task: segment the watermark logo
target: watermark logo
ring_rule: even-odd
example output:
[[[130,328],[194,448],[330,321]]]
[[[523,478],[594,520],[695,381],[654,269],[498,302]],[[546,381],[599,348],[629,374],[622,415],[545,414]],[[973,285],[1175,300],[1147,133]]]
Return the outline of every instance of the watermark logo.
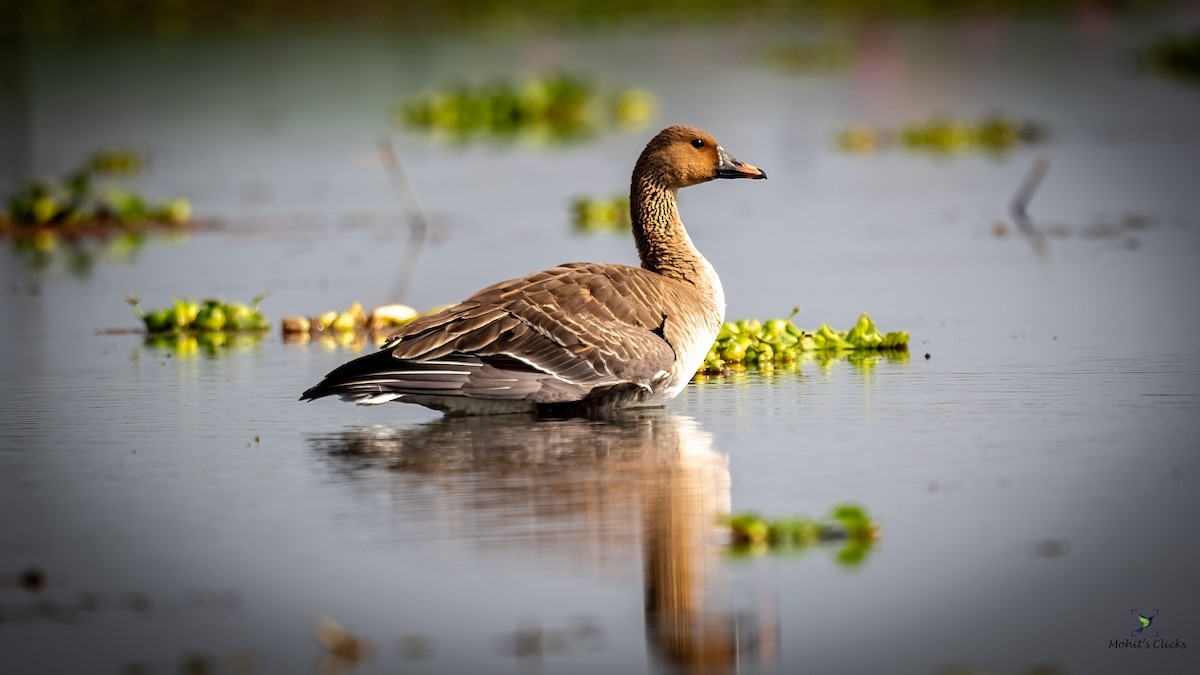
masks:
[[[1130,630],[1130,638],[1114,639],[1109,639],[1109,649],[1186,649],[1188,645],[1186,641],[1178,638],[1170,639],[1162,638],[1158,626],[1162,625],[1158,622],[1159,609],[1131,609],[1129,613],[1134,622],[1135,627]]]
[[[1130,614],[1135,616],[1140,625],[1130,632],[1131,637],[1140,636],[1152,625],[1159,612],[1158,609],[1145,610],[1131,609]],[[1148,636],[1157,637],[1161,633],[1155,628],[1153,632],[1145,634]]]

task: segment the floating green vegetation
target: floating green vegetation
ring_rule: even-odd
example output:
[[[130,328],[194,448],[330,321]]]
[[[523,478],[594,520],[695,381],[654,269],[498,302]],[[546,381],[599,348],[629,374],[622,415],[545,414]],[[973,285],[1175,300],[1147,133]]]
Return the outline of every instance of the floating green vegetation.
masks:
[[[640,129],[656,115],[657,104],[653,95],[641,89],[627,89],[604,93],[588,78],[566,74],[554,74],[530,79],[518,84],[502,80],[479,86],[459,85],[440,90],[423,92],[410,98],[397,108],[396,119],[400,125],[440,135],[459,142],[483,138],[502,140],[513,139],[519,136],[553,142],[570,142],[591,136],[602,127]]]
[[[260,345],[266,335],[266,331],[233,331],[221,330],[219,331],[147,333],[144,340],[144,346],[152,350],[169,352],[182,360],[200,355],[214,357],[233,351],[248,351]]]
[[[1147,49],[1143,58],[1148,65],[1166,74],[1189,81],[1194,84],[1200,84],[1200,30],[1189,34],[1176,35],[1163,38]]]
[[[144,323],[149,335],[213,333],[220,332],[264,332],[271,325],[258,307],[265,295],[255,296],[250,305],[239,303],[227,303],[220,300],[210,299],[199,302],[188,299],[176,299],[171,306],[144,313],[136,297],[130,296],[127,300],[134,312]]]
[[[582,233],[607,232],[629,232],[631,227],[628,195],[621,194],[610,198],[596,197],[578,197],[572,203],[573,226],[576,231]]]
[[[783,554],[798,553],[818,544],[845,543],[835,556],[839,564],[853,566],[862,563],[881,535],[881,528],[859,505],[845,504],[837,507],[825,519],[812,519],[800,516],[787,518],[767,518],[753,511],[730,515],[722,521],[731,531],[728,552],[735,557],[757,556],[768,552]]]
[[[18,237],[26,235],[45,238],[44,232],[107,233],[117,230],[148,229],[154,227],[183,225],[191,219],[191,204],[186,198],[174,198],[161,202],[153,202],[115,183],[112,179],[134,177],[141,171],[144,161],[143,155],[131,150],[112,150],[94,153],[82,165],[59,180],[29,182],[10,198],[7,213],[0,217],[0,233],[9,233]]]
[[[780,45],[766,49],[763,53],[763,60],[772,66],[787,73],[798,74],[827,74],[843,70],[853,62],[853,50],[849,42],[843,41],[821,42]]]
[[[60,262],[71,275],[82,278],[90,276],[98,260],[105,259],[118,261],[135,259],[149,241],[146,233],[138,231],[119,232],[114,235],[85,236],[72,232],[60,232],[46,228],[37,228],[27,236],[14,237],[11,249],[14,256],[29,265],[34,270],[45,271]],[[170,231],[161,241],[178,244],[187,241],[190,235],[187,231]]]
[[[980,152],[999,155],[1006,153],[1020,146],[1042,142],[1047,134],[1042,125],[1026,120],[1019,120],[1003,115],[993,115],[976,122],[939,117],[923,122],[908,125],[896,131],[865,125],[852,126],[838,133],[836,143],[842,151],[854,154],[870,154],[897,147],[913,151],[945,156],[974,152]]]
[[[143,155],[133,150],[117,149],[93,153],[79,167],[57,180],[28,182],[9,198],[7,209],[0,213],[0,237],[11,236],[13,254],[38,270],[48,269],[58,260],[65,260],[67,270],[75,276],[88,277],[98,258],[129,259],[144,247],[148,232],[164,232],[169,236],[185,239],[193,227],[190,201],[179,197],[155,204],[122,186],[119,181],[139,175],[145,163]]]
[[[827,374],[840,364],[845,364],[867,375],[881,363],[908,363],[911,354],[905,349],[885,349],[868,351],[821,351],[803,352],[794,362],[766,362],[748,366],[744,364],[727,365],[721,370],[699,370],[692,379],[699,384],[716,384],[739,386],[753,386],[764,379],[800,373],[807,364],[815,365]]]
[[[824,323],[816,331],[806,332],[795,325],[791,320],[795,312],[786,319],[771,319],[764,323],[755,319],[724,323],[700,370],[699,374],[723,374],[731,367],[756,366],[761,370],[780,366],[787,367],[799,362],[808,354],[814,355],[823,354],[829,362],[842,353],[855,353],[877,357],[889,352],[907,352],[909,334],[904,331],[881,333],[867,314],[863,314],[849,331],[836,331]]]

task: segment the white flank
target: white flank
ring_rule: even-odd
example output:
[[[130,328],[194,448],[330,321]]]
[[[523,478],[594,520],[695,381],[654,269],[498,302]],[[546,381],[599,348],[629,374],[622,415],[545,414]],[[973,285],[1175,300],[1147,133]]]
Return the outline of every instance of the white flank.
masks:
[[[376,405],[389,402],[400,398],[404,396],[404,394],[392,393],[385,393],[376,395],[368,396],[358,399],[354,402],[358,405]]]

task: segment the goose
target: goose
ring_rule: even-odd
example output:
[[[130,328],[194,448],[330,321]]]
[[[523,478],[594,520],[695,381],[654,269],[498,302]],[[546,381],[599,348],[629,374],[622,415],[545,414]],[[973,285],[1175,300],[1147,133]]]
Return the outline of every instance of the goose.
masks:
[[[678,189],[720,178],[766,179],[765,172],[728,154],[709,134],[692,126],[668,126],[649,141],[636,163],[631,178],[630,206],[632,230],[642,266],[573,262],[484,288],[462,302],[407,324],[389,337],[378,351],[341,365],[300,397],[302,401],[335,396],[367,406],[394,401],[419,404],[452,415],[522,413],[586,413],[661,406],[680,393],[701,365],[724,320],[725,300],[721,283],[713,267],[696,248],[681,222],[677,202]]]

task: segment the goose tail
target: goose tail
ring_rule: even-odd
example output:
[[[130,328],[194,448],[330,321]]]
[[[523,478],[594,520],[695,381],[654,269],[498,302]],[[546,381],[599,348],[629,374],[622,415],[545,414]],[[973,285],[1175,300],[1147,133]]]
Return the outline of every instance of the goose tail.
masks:
[[[460,395],[471,370],[458,363],[403,361],[394,358],[390,350],[382,350],[348,362],[329,373],[323,380],[303,393],[299,400],[309,401],[329,396],[338,396],[343,400],[365,405],[379,404],[402,398],[405,394]]]

